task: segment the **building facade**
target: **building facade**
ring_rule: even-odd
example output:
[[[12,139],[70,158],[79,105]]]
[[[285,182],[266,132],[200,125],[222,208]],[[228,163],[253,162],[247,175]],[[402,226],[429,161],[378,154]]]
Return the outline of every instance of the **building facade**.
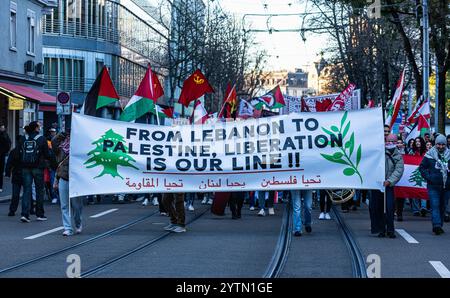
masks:
[[[39,120],[39,104],[55,103],[55,98],[42,92],[45,81],[43,77],[44,73],[44,65],[42,45],[42,32],[39,26],[43,15],[50,12],[55,5],[54,1],[44,0],[0,0],[0,40],[3,40],[0,44],[0,121],[7,126],[7,131],[14,142],[16,134],[23,134],[22,127],[31,121]]]
[[[293,72],[289,72],[287,81],[286,94],[289,96],[300,97],[304,96],[311,95],[314,93],[314,89],[308,88],[308,80],[309,74],[301,69],[297,69]]]
[[[119,96],[129,98],[133,95],[144,76],[148,62],[152,69],[161,75],[162,81],[167,72],[163,66],[166,55],[167,42],[169,31],[158,21],[158,16],[152,13],[158,5],[158,0],[135,1],[129,0],[57,0],[57,6],[50,15],[45,16],[42,23],[43,39],[44,45],[43,49],[45,76],[45,92],[54,95],[59,91],[70,92],[72,103],[79,105],[83,103],[85,97],[103,66],[108,66],[111,77]],[[118,119],[121,108],[119,102],[103,110],[105,118]]]

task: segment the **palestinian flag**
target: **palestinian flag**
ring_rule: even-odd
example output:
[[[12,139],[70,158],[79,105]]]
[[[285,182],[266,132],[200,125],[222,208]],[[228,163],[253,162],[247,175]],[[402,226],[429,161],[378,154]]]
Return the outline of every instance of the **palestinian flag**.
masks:
[[[148,65],[148,68],[144,77],[138,89],[129,101],[121,115],[120,120],[129,122],[134,121],[149,112],[155,113],[156,106],[155,105],[158,98],[165,94],[156,74],[151,70],[150,65]]]
[[[421,115],[420,114],[416,123],[412,128],[409,134],[405,140],[406,145],[408,143],[410,139],[415,139],[415,138],[423,136],[426,132],[429,132],[430,128],[430,126],[425,116]]]
[[[402,176],[399,182],[395,185],[394,190],[395,194],[395,198],[411,198],[428,199],[427,184],[421,175],[419,171],[419,166],[423,158],[424,157],[418,156],[403,155],[404,165],[404,171]]]
[[[268,108],[271,109],[275,109],[284,107],[286,104],[283,96],[279,86],[276,86],[275,88],[266,94],[262,96],[257,98],[253,98],[251,101],[252,107],[253,105],[255,109],[260,110],[262,109],[264,105]]]
[[[98,108],[104,107],[120,99],[114,87],[109,74],[108,70],[106,66],[104,66],[91,88],[86,97],[82,108],[80,113],[87,115],[96,116],[96,112]]]
[[[168,118],[174,118],[173,109],[173,108],[156,104],[155,107],[155,109],[151,110],[151,113],[155,114],[157,110],[157,112],[159,117]]]

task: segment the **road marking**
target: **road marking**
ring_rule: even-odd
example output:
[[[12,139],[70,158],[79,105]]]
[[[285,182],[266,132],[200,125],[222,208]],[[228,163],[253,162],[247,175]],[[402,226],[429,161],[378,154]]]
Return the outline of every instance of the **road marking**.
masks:
[[[90,216],[90,218],[97,218],[110,213],[117,211],[119,209],[111,209],[106,211]]]
[[[418,244],[419,242],[415,239],[408,233],[403,229],[396,229],[396,232],[402,236],[408,243],[414,244]]]
[[[49,230],[41,233],[37,234],[24,238],[24,239],[29,240],[35,239],[40,237],[43,236],[53,233],[57,231],[63,230],[64,228],[65,227],[61,226],[60,227]]]
[[[438,261],[429,261],[429,262],[434,268],[442,278],[450,278],[450,272],[442,262]]]

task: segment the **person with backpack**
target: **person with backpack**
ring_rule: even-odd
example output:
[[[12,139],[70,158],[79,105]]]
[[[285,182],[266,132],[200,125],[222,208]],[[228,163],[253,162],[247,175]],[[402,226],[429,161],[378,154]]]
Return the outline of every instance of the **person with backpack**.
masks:
[[[25,223],[30,223],[30,207],[31,201],[33,180],[35,185],[36,197],[36,215],[38,221],[45,221],[47,218],[44,213],[44,208],[43,204],[44,200],[44,168],[47,166],[45,160],[49,160],[54,165],[54,157],[52,153],[49,149],[45,138],[39,134],[40,130],[40,125],[37,121],[33,121],[29,125],[25,127],[26,134],[20,141],[23,185],[22,212],[22,216],[20,220]]]
[[[16,139],[17,145],[10,153],[6,164],[5,175],[7,177],[11,177],[12,189],[11,201],[10,203],[8,216],[15,216],[15,212],[17,211],[20,197],[20,192],[23,185],[22,172],[21,158],[20,151],[21,151],[20,144],[21,135],[17,135]]]

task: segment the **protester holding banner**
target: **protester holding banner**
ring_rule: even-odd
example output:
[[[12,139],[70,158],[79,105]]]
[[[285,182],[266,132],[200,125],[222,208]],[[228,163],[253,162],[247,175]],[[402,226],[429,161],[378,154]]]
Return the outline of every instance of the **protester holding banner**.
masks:
[[[450,155],[450,149],[447,148],[447,141],[444,135],[439,135],[436,139],[436,145],[428,152],[427,152],[420,165],[419,170],[422,176],[427,181],[427,188],[431,204],[432,214],[432,231],[437,235],[441,235],[444,231],[442,228],[445,215],[445,211],[450,195],[450,180],[448,178]]]
[[[54,189],[59,191],[60,203],[63,225],[64,229],[63,236],[70,236],[74,234],[74,229],[77,234],[82,233],[82,197],[75,197],[69,198],[69,165],[70,143],[70,130],[66,128],[66,132],[60,133],[52,139],[52,150],[54,151],[58,165],[56,171],[56,177],[53,185]],[[72,214],[75,222],[75,229],[73,228],[72,221]]]
[[[265,216],[266,214],[265,210],[268,209],[268,211],[269,215],[274,215],[274,210],[273,206],[274,202],[274,191],[264,192],[266,191],[258,191],[258,203],[260,210],[258,214],[258,216]],[[267,208],[266,206],[267,203]]]
[[[396,147],[397,135],[391,134],[386,137],[385,146],[385,183],[384,181],[385,191],[384,195],[380,190],[372,190],[372,194],[369,208],[371,223],[371,234],[378,234],[378,237],[385,237],[387,232],[388,238],[396,238],[394,224],[394,208],[395,204],[394,199],[394,186],[401,178],[403,174],[404,168],[403,160]]]
[[[232,219],[240,219],[241,217],[241,211],[243,206],[244,198],[244,192],[232,192],[229,200],[230,210],[232,214]]]
[[[294,236],[298,237],[302,236],[302,227],[304,224],[306,232],[311,233],[312,231],[311,224],[312,218],[311,220],[312,204],[312,190],[291,190],[291,194],[293,209]],[[302,197],[303,199],[304,218],[302,220]]]

